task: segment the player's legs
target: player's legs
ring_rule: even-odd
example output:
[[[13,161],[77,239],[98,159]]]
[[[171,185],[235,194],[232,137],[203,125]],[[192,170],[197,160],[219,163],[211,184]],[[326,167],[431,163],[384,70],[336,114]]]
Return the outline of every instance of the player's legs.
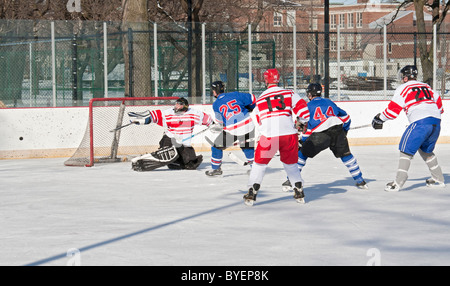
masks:
[[[442,170],[438,162],[437,158],[433,152],[427,153],[426,153],[420,149],[418,151],[420,155],[427,165],[429,169],[431,176],[432,182],[429,178],[427,181],[427,186],[445,186],[445,180],[443,175]]]
[[[424,125],[412,123],[406,129],[403,134],[399,144],[400,155],[398,164],[398,168],[396,174],[395,181],[388,183],[385,188],[385,191],[399,191],[404,185],[408,178],[408,173],[411,163],[413,157],[425,140],[429,135],[430,130]]]
[[[255,151],[254,150],[253,148],[241,148],[241,149],[243,152],[247,160],[247,161],[250,165],[253,164]]]

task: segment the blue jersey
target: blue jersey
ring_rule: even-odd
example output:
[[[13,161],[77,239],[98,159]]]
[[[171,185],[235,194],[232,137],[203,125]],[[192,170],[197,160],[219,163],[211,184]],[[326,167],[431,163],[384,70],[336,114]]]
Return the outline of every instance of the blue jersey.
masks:
[[[254,125],[250,116],[250,111],[255,108],[256,98],[253,94],[238,92],[231,92],[225,93],[219,95],[213,105],[213,110],[215,114],[216,121],[224,126],[224,130],[234,135],[243,135],[253,130],[254,129]]]
[[[310,114],[310,118],[308,122],[307,130],[305,134],[303,134],[303,138],[309,137],[312,132],[320,132],[325,130],[333,126],[343,124],[343,129],[348,131],[351,123],[350,116],[342,109],[337,106],[334,102],[327,98],[315,97],[307,104]]]

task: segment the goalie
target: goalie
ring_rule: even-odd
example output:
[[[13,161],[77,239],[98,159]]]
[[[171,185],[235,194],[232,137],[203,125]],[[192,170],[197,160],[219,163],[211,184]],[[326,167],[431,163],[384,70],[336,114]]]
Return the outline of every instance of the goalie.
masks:
[[[203,157],[202,155],[197,156],[194,149],[191,145],[191,140],[194,127],[204,125],[208,127],[213,123],[212,118],[207,114],[201,111],[190,108],[188,100],[184,98],[177,99],[173,109],[147,111],[144,113],[129,112],[130,122],[138,125],[154,123],[164,127],[165,133],[159,143],[160,149],[150,154],[143,155],[132,160],[132,169],[138,171],[150,171],[167,165],[169,169],[180,169],[195,170],[202,163]]]

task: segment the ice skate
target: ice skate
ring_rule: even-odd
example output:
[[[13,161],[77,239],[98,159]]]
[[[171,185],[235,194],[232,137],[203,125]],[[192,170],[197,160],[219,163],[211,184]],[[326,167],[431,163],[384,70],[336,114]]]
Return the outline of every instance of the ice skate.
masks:
[[[356,183],[356,187],[360,189],[369,189],[368,185],[364,180],[361,182]]]
[[[220,169],[222,168],[217,168],[219,169],[214,169],[208,170],[204,173],[208,176],[219,176],[223,174],[222,170]]]
[[[254,202],[256,201],[256,197],[260,186],[259,184],[254,184],[253,187],[249,188],[249,189],[248,193],[243,196],[244,200],[244,203],[249,206],[253,206]]]
[[[386,184],[385,191],[390,192],[396,192],[400,190],[400,186],[394,181],[392,182],[390,182]]]
[[[430,178],[426,180],[426,185],[427,187],[436,188],[445,188],[445,183],[441,182],[438,181],[432,178]]]
[[[282,184],[282,188],[283,192],[289,192],[293,190],[292,186],[289,180],[287,180]]]
[[[294,194],[294,199],[299,203],[304,204],[305,202],[303,189],[302,184],[301,182],[297,182],[296,184],[295,182],[295,187],[293,188]]]

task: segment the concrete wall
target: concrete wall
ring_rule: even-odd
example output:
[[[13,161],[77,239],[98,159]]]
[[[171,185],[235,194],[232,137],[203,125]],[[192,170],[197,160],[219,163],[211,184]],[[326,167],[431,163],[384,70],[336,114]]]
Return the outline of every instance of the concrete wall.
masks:
[[[32,108],[0,109],[0,159],[36,158],[57,157],[70,157],[78,147],[85,133],[88,119],[88,107],[71,107],[69,108]],[[385,122],[383,130],[375,130],[370,127],[350,130],[348,136],[351,145],[398,144],[405,127],[408,123],[404,112],[396,120]],[[352,128],[371,123],[373,117],[387,106],[388,101],[362,101],[360,102],[337,102],[339,106],[348,112],[352,120]],[[450,100],[444,100],[444,113],[442,117],[442,129],[439,143],[450,143]],[[193,138],[193,144],[197,151],[206,151],[210,149],[202,134]],[[208,113],[212,114],[211,105],[193,105],[196,109],[201,109]],[[202,129],[198,128],[194,132]]]

